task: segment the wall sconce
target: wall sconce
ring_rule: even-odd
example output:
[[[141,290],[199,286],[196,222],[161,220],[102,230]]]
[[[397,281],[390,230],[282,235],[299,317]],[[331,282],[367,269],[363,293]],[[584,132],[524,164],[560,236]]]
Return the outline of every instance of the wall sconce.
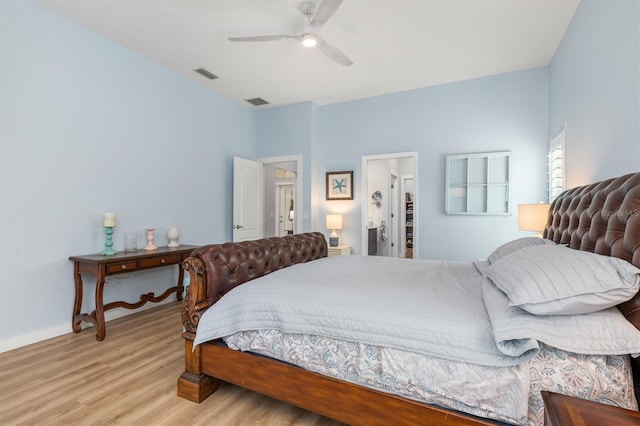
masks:
[[[329,243],[330,247],[338,247],[338,235],[336,230],[342,230],[342,215],[332,215],[326,215],[326,228],[332,230],[330,236]]]
[[[518,205],[518,225],[520,230],[527,231],[534,231],[538,232],[537,236],[542,238],[542,233],[547,223],[548,218],[549,204],[540,203],[538,204],[522,204]]]

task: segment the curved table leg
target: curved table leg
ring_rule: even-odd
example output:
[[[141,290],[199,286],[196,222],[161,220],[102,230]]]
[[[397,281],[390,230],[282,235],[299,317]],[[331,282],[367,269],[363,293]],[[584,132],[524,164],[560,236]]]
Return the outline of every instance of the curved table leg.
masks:
[[[182,263],[178,264],[179,269],[179,273],[178,280],[177,284],[178,288],[176,291],[176,299],[179,301],[183,300],[184,286],[183,282],[184,280],[184,272],[183,268]]]
[[[79,262],[74,262],[74,272],[75,292],[75,296],[74,309],[72,319],[72,329],[74,333],[79,333],[82,329],[79,323],[83,320],[78,317],[81,311],[83,295],[83,284],[81,275],[79,271]]]
[[[96,331],[96,340],[100,341],[104,340],[106,333],[106,329],[103,298],[105,279],[106,272],[104,264],[99,264],[96,280],[95,299],[96,311],[95,309]]]

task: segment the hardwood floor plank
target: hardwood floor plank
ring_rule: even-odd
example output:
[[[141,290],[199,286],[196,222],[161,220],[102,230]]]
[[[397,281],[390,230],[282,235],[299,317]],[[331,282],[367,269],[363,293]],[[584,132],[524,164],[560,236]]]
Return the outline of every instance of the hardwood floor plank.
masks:
[[[106,340],[96,342],[94,328],[90,327],[77,334],[72,333],[0,354],[0,424],[4,426],[31,425],[184,425],[236,425],[240,426],[255,425],[338,426],[340,423],[227,383],[222,383],[218,391],[199,405],[176,397],[176,380],[184,370],[182,330],[180,315],[181,302],[174,302],[108,322]]]

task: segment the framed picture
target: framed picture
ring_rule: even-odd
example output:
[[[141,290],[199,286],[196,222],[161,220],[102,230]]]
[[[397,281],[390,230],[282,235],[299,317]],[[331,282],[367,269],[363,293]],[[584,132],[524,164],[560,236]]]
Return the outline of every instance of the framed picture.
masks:
[[[326,200],[353,200],[353,171],[339,171],[335,172],[326,172]]]

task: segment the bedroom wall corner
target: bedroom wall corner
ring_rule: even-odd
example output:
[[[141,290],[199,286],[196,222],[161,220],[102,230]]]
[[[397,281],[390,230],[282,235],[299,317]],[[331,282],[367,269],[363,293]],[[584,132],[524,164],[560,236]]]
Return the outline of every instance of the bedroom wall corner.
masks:
[[[257,158],[283,157],[297,155],[302,156],[303,184],[303,210],[301,216],[303,233],[314,229],[312,225],[312,190],[311,175],[313,157],[312,148],[317,126],[314,110],[318,107],[311,102],[304,102],[265,110],[257,111],[255,121],[256,134],[255,134]]]
[[[636,0],[582,0],[562,40],[550,65],[550,76],[549,139],[558,133],[566,121],[566,184],[569,188],[640,170],[640,3]]]

